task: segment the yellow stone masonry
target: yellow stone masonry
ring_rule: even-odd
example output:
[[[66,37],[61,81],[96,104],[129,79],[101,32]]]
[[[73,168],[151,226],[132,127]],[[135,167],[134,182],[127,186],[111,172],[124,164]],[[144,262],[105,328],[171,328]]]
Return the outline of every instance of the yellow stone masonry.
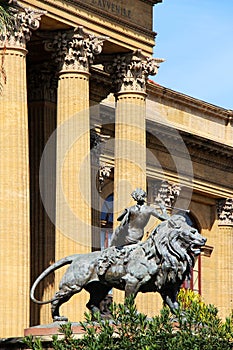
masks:
[[[90,188],[91,184],[90,177],[90,153],[89,108],[89,74],[84,72],[61,72],[59,77],[58,90],[57,141],[57,191],[56,214],[56,260],[68,255],[76,253],[85,253],[91,251],[91,201]],[[82,319],[85,311],[86,299],[85,293],[80,293],[77,297],[71,300],[72,306],[65,304],[62,312],[72,320]],[[58,270],[55,285],[57,289],[62,272]]]
[[[4,67],[6,72],[7,80],[0,98],[0,108],[1,112],[0,119],[1,130],[0,139],[1,158],[0,159],[0,208],[0,244],[1,248],[0,261],[0,277],[1,281],[0,296],[0,313],[1,337],[19,336],[23,334],[23,329],[29,326],[29,274],[30,270],[29,263],[29,170],[28,143],[28,134],[26,76],[25,56],[27,51],[23,49],[10,49],[6,48],[5,54],[0,48],[0,55],[4,54]],[[11,73],[14,68],[14,74]]]

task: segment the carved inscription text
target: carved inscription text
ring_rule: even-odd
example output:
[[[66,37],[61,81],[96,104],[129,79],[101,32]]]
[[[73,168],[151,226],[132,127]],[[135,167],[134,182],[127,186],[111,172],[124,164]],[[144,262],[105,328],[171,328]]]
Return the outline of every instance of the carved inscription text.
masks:
[[[92,0],[92,5],[98,6],[98,7],[102,9],[110,12],[116,15],[128,18],[129,19],[131,19],[131,10],[121,5],[117,4],[118,3],[113,1],[107,0]]]

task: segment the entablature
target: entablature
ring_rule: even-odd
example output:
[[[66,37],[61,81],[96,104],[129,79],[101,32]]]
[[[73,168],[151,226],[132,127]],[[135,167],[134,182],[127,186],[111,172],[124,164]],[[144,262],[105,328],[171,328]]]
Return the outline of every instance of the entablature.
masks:
[[[19,2],[24,6],[47,11],[41,23],[41,30],[53,30],[70,28],[78,26],[82,26],[92,32],[98,35],[104,35],[110,37],[104,48],[104,53],[125,52],[140,49],[145,54],[151,56],[155,43],[154,39],[156,34],[152,29],[153,13],[153,5],[162,1],[122,0],[120,4],[114,0],[39,0],[24,0]]]
[[[158,139],[161,139],[161,134],[168,144],[170,139],[171,148],[172,150],[172,144],[176,145],[180,142],[184,142],[193,160],[224,170],[231,172],[233,172],[233,147],[225,144],[221,143],[192,134],[188,132],[183,131],[179,131],[171,127],[172,126],[162,125],[158,123],[154,123],[151,121],[147,121],[147,147],[150,148],[161,149],[165,147],[163,145],[158,143]],[[157,140],[156,136],[160,136]]]
[[[204,113],[208,113],[219,118],[226,120],[226,124],[230,117],[231,119],[233,115],[232,110],[229,110],[209,103],[182,93],[173,90],[153,82],[150,80],[148,83],[147,90],[149,94],[164,98],[164,100],[176,102],[179,107],[186,106],[194,110],[198,110]]]
[[[187,132],[193,135],[199,136],[209,140],[218,142],[233,147],[233,111],[217,106],[167,88],[150,81],[147,85],[147,91],[148,95],[147,102],[147,120],[158,121],[162,124],[166,124],[171,126],[179,131]]]

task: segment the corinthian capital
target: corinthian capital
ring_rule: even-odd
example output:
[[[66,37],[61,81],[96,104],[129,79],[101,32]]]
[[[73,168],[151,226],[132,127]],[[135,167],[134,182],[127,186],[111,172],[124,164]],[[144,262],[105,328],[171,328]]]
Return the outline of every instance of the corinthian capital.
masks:
[[[182,187],[178,184],[172,184],[166,181],[161,181],[160,185],[154,186],[153,191],[154,199],[154,203],[157,204],[162,204],[168,207],[174,207],[176,201],[180,194]]]
[[[100,54],[102,50],[103,42],[108,38],[103,36],[102,37],[98,37],[92,34],[85,32],[82,27],[75,28],[77,29],[66,31],[58,31],[54,36],[53,41],[46,41],[46,49],[54,51],[53,55],[55,62],[59,65],[59,69],[65,71],[82,71],[89,72],[89,65],[93,63],[95,56]]]
[[[128,54],[124,55],[118,55],[114,57],[110,62],[109,59],[104,63],[105,71],[111,75],[112,80],[115,92],[133,91],[138,92],[145,92],[146,88],[146,83],[149,75],[156,75],[161,62],[165,60],[156,58],[146,57],[142,54],[140,50],[138,50],[133,53]]]
[[[27,43],[30,39],[33,31],[39,28],[41,17],[43,15],[47,12],[40,10],[42,11],[33,10],[29,8],[25,8],[17,3],[17,1],[13,2],[14,7],[8,7],[11,14],[11,22],[0,35],[0,46],[15,47],[21,48],[25,48]]]
[[[218,200],[217,205],[217,211],[219,223],[219,226],[233,226],[233,198],[226,198],[228,199],[224,199]]]

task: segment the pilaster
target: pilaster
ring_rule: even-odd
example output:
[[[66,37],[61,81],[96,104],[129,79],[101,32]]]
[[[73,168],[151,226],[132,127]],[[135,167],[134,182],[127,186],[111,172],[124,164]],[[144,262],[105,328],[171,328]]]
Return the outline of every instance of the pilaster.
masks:
[[[225,199],[218,200],[217,205],[218,222],[219,230],[219,242],[216,248],[219,259],[218,262],[218,270],[217,275],[218,279],[216,287],[218,291],[218,304],[221,312],[221,316],[225,317],[229,315],[233,308],[233,271],[232,267],[233,255],[233,198],[227,198]]]
[[[38,29],[41,16],[44,12],[37,12],[20,6],[12,12],[12,29],[0,34],[0,58],[2,62],[6,80],[0,96],[0,105],[1,113],[0,120],[2,132],[0,138],[1,159],[0,170],[1,183],[0,192],[0,204],[1,208],[0,215],[1,228],[0,235],[1,255],[0,253],[1,279],[0,299],[3,301],[0,306],[0,317],[1,337],[22,336],[24,328],[29,327],[29,292],[30,274],[29,245],[30,236],[29,223],[29,169],[28,136],[27,100],[26,77],[26,43],[30,38],[32,30]]]

